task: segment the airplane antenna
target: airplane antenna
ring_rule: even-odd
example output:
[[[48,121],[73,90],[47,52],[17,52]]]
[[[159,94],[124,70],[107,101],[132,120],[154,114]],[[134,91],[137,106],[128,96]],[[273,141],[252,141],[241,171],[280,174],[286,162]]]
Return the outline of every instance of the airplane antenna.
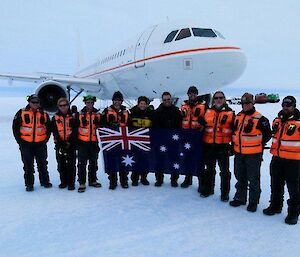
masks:
[[[78,67],[80,67],[84,65],[84,57],[81,41],[80,33],[78,29],[77,30],[77,63]]]

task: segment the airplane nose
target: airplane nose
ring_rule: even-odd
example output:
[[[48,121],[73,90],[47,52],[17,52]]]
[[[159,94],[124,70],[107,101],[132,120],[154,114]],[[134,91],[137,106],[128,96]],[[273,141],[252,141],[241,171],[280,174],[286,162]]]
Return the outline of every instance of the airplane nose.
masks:
[[[245,54],[240,50],[238,51],[227,51],[216,53],[215,58],[215,63],[216,65],[213,71],[209,74],[211,78],[211,82],[213,86],[214,85],[219,84],[220,86],[224,86],[232,83],[238,79],[244,72],[247,64],[247,60]]]

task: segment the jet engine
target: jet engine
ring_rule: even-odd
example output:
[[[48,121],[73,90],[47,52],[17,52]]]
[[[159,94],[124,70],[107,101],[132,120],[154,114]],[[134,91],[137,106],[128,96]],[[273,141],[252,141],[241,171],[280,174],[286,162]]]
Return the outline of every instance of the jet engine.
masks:
[[[59,98],[64,97],[68,98],[68,93],[66,87],[60,83],[59,83],[55,81],[48,81],[44,82],[37,88],[35,93],[39,96],[41,104],[42,107],[47,111],[51,113],[55,112],[57,109],[57,102]]]

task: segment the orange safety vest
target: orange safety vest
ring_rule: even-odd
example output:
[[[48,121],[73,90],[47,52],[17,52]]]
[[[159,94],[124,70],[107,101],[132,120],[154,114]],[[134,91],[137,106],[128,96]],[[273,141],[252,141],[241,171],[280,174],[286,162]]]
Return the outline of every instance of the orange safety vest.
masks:
[[[47,129],[46,127],[47,117],[46,113],[41,113],[40,111],[34,112],[30,109],[22,109],[21,115],[22,123],[20,129],[20,135],[21,139],[27,142],[41,142],[47,139]]]
[[[182,128],[185,129],[196,129],[201,127],[201,124],[199,124],[199,117],[203,117],[205,112],[205,105],[200,103],[198,103],[192,107],[187,103],[185,103],[181,106],[182,122]]]
[[[274,119],[272,127],[273,127],[272,143],[270,152],[275,156],[286,159],[296,160],[300,160],[300,120],[289,120],[284,122],[279,118]]]
[[[60,139],[65,142],[68,141],[72,132],[72,128],[70,125],[70,120],[74,118],[73,117],[71,114],[64,115],[66,116],[56,114],[54,117]]]
[[[79,115],[79,119],[78,138],[79,140],[87,142],[93,142],[98,141],[97,136],[96,130],[100,121],[101,116],[100,113],[92,112],[93,113],[85,112],[80,112]]]
[[[125,127],[127,124],[128,119],[129,115],[127,110],[123,110],[119,113],[116,112],[113,108],[109,107],[108,106],[106,117],[108,122],[118,123],[120,127]],[[122,114],[124,115],[119,115]]]
[[[204,142],[210,144],[228,144],[231,142],[232,134],[233,121],[234,115],[233,111],[223,111],[217,112],[216,110],[212,109],[207,109],[207,110],[204,116],[205,124],[203,139]]]
[[[259,119],[263,116],[259,112],[255,111],[252,115],[247,115],[241,112],[236,116],[234,123],[234,130],[232,138],[234,145],[234,150],[236,153],[247,154],[255,154],[263,152],[263,146],[262,142],[263,136],[261,131],[257,127]]]

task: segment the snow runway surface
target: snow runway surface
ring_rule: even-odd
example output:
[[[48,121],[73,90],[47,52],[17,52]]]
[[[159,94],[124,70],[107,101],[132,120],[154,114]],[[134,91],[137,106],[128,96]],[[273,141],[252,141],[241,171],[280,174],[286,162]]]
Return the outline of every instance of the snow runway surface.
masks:
[[[269,217],[262,214],[262,209],[268,206],[270,190],[269,165],[271,156],[268,151],[265,152],[261,172],[262,195],[257,213],[246,212],[246,206],[234,208],[220,201],[219,176],[216,177],[215,195],[205,199],[199,197],[197,190],[197,181],[194,177],[194,185],[188,189],[172,188],[169,181],[169,175],[165,176],[165,184],[160,188],[154,188],[154,174],[149,174],[150,186],[131,187],[126,190],[119,187],[114,191],[108,190],[108,180],[99,161],[98,177],[103,186],[99,189],[88,187],[86,192],[82,194],[72,191],[58,189],[59,179],[57,171],[52,137],[48,145],[48,156],[50,178],[54,188],[46,189],[39,186],[37,174],[35,174],[35,192],[26,192],[24,186],[22,164],[19,151],[12,134],[11,127],[13,115],[27,103],[22,97],[1,97],[0,102],[0,148],[1,207],[0,218],[0,256],[52,256],[106,256],[126,256],[130,257],[141,256],[203,256],[207,257],[242,256],[298,256],[300,251],[299,237],[300,225],[290,226],[283,223],[286,214],[286,202],[282,214]],[[270,123],[281,108],[279,104],[267,104],[265,105],[256,105],[257,110],[269,118]],[[234,194],[235,177],[232,177],[230,199]],[[231,170],[233,173],[233,158],[231,158]],[[241,106],[233,106],[238,112]],[[297,97],[298,102],[300,106],[300,98]]]

